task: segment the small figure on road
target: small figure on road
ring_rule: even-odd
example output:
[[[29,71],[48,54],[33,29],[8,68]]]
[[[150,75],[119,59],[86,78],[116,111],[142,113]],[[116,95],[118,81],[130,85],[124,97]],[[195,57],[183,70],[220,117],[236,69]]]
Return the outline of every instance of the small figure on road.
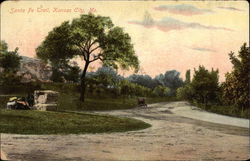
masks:
[[[138,106],[142,106],[147,107],[146,101],[145,100],[147,99],[143,98],[139,98],[137,99],[138,101]]]

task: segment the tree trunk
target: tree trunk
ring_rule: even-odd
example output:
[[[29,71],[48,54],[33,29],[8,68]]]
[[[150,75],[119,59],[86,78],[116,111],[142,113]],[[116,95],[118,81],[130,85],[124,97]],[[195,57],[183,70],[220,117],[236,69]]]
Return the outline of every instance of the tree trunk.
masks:
[[[206,96],[205,94],[204,99],[205,109],[207,106],[207,94]]]
[[[90,62],[86,62],[85,67],[84,65],[84,69],[81,76],[81,80],[80,89],[81,87],[80,92],[80,101],[83,102],[84,102],[85,98],[86,85],[85,78],[87,70],[89,63]]]

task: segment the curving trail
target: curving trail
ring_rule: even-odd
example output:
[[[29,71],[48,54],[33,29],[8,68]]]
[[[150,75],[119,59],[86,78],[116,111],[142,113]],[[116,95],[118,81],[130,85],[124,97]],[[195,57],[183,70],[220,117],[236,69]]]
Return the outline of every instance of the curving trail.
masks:
[[[1,134],[1,147],[7,154],[9,159],[14,160],[28,161],[67,160],[77,161],[84,160],[200,160],[204,159],[219,160],[245,160],[250,158],[249,120],[223,116],[202,111],[195,107],[191,106],[185,102],[171,102],[169,103],[159,103],[149,105],[149,108],[138,108],[127,110],[123,110],[99,112],[92,112],[96,114],[106,114],[125,117],[131,117],[142,120],[152,125],[152,127],[144,130],[121,133],[114,133],[75,135],[27,135]]]

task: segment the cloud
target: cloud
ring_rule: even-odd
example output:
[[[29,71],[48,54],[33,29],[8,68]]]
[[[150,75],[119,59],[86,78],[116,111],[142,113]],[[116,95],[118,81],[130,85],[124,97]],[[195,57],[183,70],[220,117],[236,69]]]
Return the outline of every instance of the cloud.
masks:
[[[194,6],[192,5],[182,4],[180,5],[161,5],[157,7],[153,8],[156,10],[161,11],[167,11],[171,13],[183,15],[188,16],[197,15],[206,13],[210,13],[214,11],[207,9],[201,9]]]
[[[162,31],[167,32],[173,30],[180,30],[188,28],[204,29],[213,30],[221,30],[232,31],[234,30],[222,27],[208,26],[197,23],[188,22],[184,22],[170,17],[166,17],[160,20],[161,21],[156,21],[149,15],[145,14],[144,19],[143,21],[130,21],[127,23],[132,24],[140,25],[144,27],[149,28],[155,27]]]
[[[237,9],[239,8],[229,7],[219,7],[217,8],[223,9],[235,11],[243,11],[245,10]]]
[[[191,49],[203,52],[216,52],[216,50],[206,48],[198,47],[192,47]]]

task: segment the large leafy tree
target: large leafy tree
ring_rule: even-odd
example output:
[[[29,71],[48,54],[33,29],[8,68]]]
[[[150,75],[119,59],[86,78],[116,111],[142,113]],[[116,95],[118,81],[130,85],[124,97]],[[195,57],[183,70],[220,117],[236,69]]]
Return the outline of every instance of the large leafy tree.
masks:
[[[18,48],[17,48],[13,51],[8,51],[8,47],[7,43],[3,40],[1,40],[0,45],[0,72],[0,85],[8,85],[18,83],[20,82],[20,77],[16,75],[16,73],[20,66],[20,60],[21,58],[18,53]]]
[[[109,66],[116,68],[120,67],[124,69],[128,69],[132,68],[138,71],[139,65],[138,59],[135,54],[131,40],[130,36],[126,33],[119,27],[115,27],[110,18],[108,17],[96,16],[92,14],[82,15],[78,18],[73,19],[71,22],[67,21],[62,23],[60,26],[54,28],[47,36],[40,46],[36,50],[38,57],[43,59],[48,60],[52,63],[57,63],[62,61],[67,62],[71,59],[78,56],[81,57],[84,63],[84,67],[80,77],[81,87],[81,93],[80,100],[84,101],[85,90],[86,88],[86,83],[85,78],[87,70],[90,64],[98,60],[102,61],[104,65]]]
[[[250,81],[250,49],[248,45],[248,48],[246,43],[244,43],[239,52],[238,56],[235,56],[234,52],[229,53],[230,60],[233,65],[233,69],[231,73],[227,73],[225,82],[222,84],[223,94],[223,98],[225,102],[229,104],[238,106],[242,110],[249,108],[250,98]]]
[[[191,90],[193,94],[193,100],[197,101],[198,103],[202,103],[206,105],[210,102],[213,103],[214,101],[215,103],[218,98],[219,87],[219,83],[218,81],[219,77],[218,75],[219,71],[217,70],[213,70],[209,71],[203,66],[199,66],[199,68],[197,71],[195,68],[194,73],[194,75],[191,84],[190,83]]]

